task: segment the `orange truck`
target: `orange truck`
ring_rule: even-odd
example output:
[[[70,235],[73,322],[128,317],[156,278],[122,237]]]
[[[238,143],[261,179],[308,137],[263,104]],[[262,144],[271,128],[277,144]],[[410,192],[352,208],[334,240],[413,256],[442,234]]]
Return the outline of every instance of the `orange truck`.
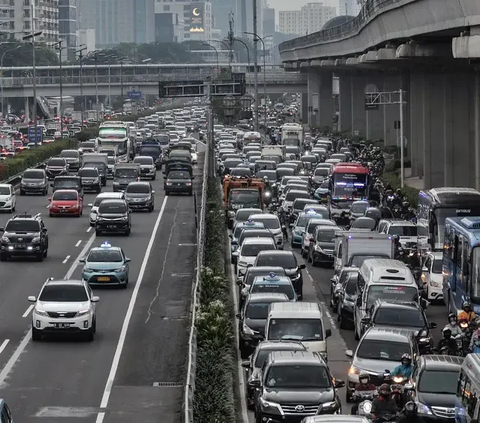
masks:
[[[224,198],[223,203],[227,224],[230,229],[232,228],[235,215],[238,209],[250,207],[263,209],[264,205],[263,199],[264,187],[264,183],[262,179],[252,178],[242,178],[226,176],[224,180],[223,189],[224,190],[223,194]]]

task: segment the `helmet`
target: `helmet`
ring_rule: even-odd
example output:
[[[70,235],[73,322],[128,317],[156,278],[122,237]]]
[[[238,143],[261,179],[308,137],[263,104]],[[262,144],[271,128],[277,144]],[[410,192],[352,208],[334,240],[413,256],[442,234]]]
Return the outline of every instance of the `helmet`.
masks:
[[[452,333],[451,329],[449,327],[445,327],[442,331],[443,336],[449,338],[451,337]]]
[[[439,351],[441,355],[451,355],[450,352],[450,350],[448,346],[444,346],[439,350],[441,351]]]
[[[268,182],[269,180],[268,176],[264,176],[263,178],[264,182]]]
[[[401,196],[402,194],[402,190],[399,188],[397,188],[395,192],[398,196]]]
[[[417,413],[417,405],[412,401],[410,401],[406,403],[404,407],[405,414],[406,414],[409,416],[416,415]]]
[[[448,320],[451,324],[454,320],[455,323],[457,323],[457,315],[454,313],[450,313],[448,316]]]
[[[462,305],[462,308],[465,312],[466,310],[464,309],[468,308],[470,311],[471,307],[471,303],[467,301],[464,301]]]
[[[382,396],[387,396],[391,395],[391,386],[385,383],[381,385],[379,389],[379,394]]]
[[[404,201],[403,203],[403,207],[408,208],[410,207],[410,203],[408,201]]]
[[[360,383],[364,383],[365,384],[369,382],[370,380],[370,376],[369,374],[365,372],[361,372],[359,375],[359,379]],[[364,382],[361,381],[364,380],[366,379],[366,381]]]
[[[402,355],[401,360],[402,364],[405,361],[409,361],[407,362],[411,363],[412,359],[410,355],[411,354],[406,353]]]

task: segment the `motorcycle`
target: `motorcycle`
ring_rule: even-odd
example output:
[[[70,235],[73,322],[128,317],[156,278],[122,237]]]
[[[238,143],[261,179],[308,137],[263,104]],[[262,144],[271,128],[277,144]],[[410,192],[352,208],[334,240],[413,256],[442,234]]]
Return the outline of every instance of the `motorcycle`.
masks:
[[[388,423],[392,422],[392,423],[397,421],[397,415],[395,414],[391,414],[387,413],[381,416],[377,416],[373,419],[372,417],[372,422],[375,423]]]
[[[397,405],[398,409],[402,409],[406,402],[404,390],[404,386],[408,383],[408,378],[400,375],[391,376],[390,372],[387,371],[385,374],[385,379],[390,382],[391,386],[392,393],[392,397]]]
[[[371,412],[373,403],[372,402],[374,398],[377,394],[377,391],[355,391],[353,394],[353,400],[359,402],[358,409],[357,407],[356,415],[363,416],[369,416]]]

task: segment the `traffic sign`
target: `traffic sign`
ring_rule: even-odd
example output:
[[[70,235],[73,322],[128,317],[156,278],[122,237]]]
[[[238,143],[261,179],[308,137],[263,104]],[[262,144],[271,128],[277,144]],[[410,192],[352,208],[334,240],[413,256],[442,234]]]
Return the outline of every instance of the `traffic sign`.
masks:
[[[127,92],[127,98],[132,99],[138,99],[142,98],[142,93],[141,91],[133,90]]]
[[[28,138],[29,142],[34,142],[35,144],[40,143],[43,141],[43,131],[42,127],[37,126],[36,129],[36,134],[35,131],[35,126],[29,126],[28,129]]]

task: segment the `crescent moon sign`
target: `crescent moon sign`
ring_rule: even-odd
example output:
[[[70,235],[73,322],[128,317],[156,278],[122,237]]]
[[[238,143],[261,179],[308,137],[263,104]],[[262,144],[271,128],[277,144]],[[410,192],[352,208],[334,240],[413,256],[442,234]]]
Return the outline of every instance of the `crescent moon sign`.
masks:
[[[194,8],[192,12],[194,16],[200,16],[200,12],[198,12],[198,8]]]

